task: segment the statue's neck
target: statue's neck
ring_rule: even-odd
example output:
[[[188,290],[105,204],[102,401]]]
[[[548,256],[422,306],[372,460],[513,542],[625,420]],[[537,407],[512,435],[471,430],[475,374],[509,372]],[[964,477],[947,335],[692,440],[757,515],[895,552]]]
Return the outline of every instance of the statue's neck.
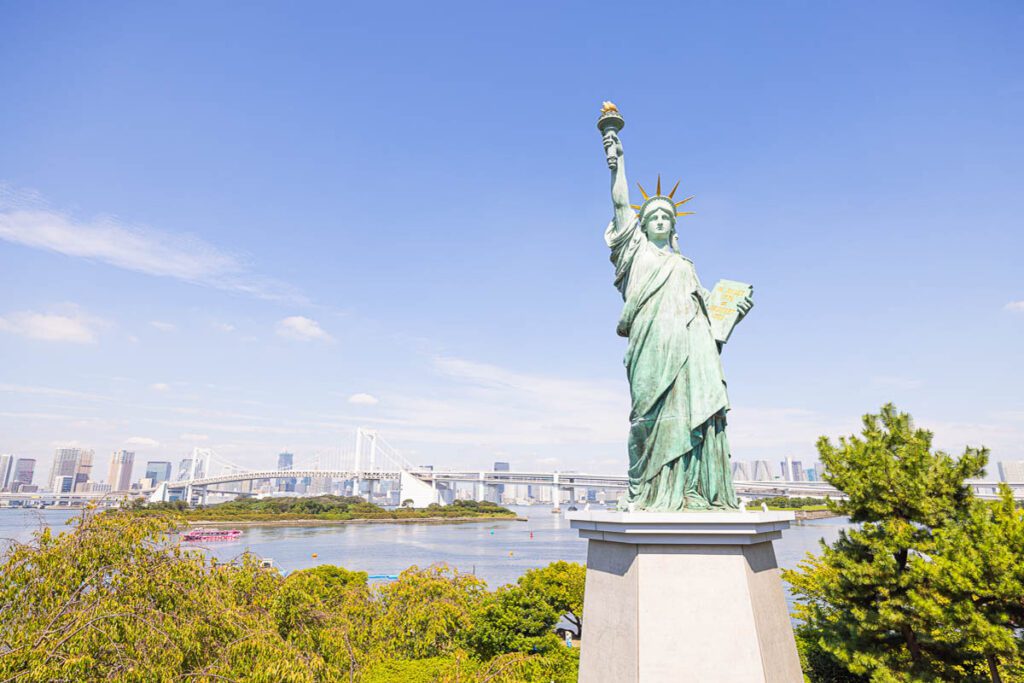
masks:
[[[661,238],[649,238],[650,243],[656,248],[662,251],[667,252],[673,252],[670,241],[669,239]]]

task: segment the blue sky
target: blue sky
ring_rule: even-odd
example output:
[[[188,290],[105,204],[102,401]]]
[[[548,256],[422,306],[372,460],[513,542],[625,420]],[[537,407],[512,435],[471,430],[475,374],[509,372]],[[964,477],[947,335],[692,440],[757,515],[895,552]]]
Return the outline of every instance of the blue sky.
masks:
[[[610,215],[608,177],[595,121],[602,99],[615,100],[628,122],[622,136],[632,180],[680,179],[697,214],[681,222],[681,244],[707,287],[722,277],[754,283],[756,306],[725,349],[734,458],[814,458],[814,438],[855,431],[861,414],[894,400],[950,450],[985,443],[997,459],[1024,459],[1024,195],[1024,8],[1018,3],[433,3],[244,3],[23,3],[0,1],[0,132],[0,451],[47,460],[56,445],[74,443],[106,453],[127,446],[142,459],[178,459],[198,445],[245,466],[268,465],[281,448],[307,459],[319,451],[351,448],[355,426],[373,427],[413,461],[475,467],[506,458],[516,467],[622,471],[628,407],[621,341],[613,332],[621,304],[601,234]]]

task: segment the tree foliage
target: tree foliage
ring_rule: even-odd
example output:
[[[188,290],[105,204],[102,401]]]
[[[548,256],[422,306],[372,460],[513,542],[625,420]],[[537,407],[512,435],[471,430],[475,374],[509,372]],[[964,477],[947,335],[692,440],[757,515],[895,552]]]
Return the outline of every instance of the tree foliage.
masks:
[[[556,638],[548,633],[558,614],[538,596],[516,587],[489,593],[482,581],[447,567],[409,568],[394,583],[368,584],[366,574],[326,565],[282,575],[245,554],[232,563],[215,563],[200,552],[181,549],[172,535],[182,518],[127,510],[113,513],[84,513],[66,533],[40,532],[31,543],[14,544],[0,558],[0,681],[229,681],[377,683],[381,681],[575,681],[578,651],[557,647],[533,647]]]
[[[544,567],[528,571],[518,579],[518,585],[526,591],[537,594],[560,615],[575,627],[577,638],[582,635],[582,624],[584,589],[586,574],[586,568],[581,564],[562,561],[556,561]]]
[[[997,506],[977,500],[965,480],[983,475],[989,452],[983,448],[967,448],[959,458],[932,449],[932,433],[914,427],[910,417],[889,404],[877,415],[864,416],[862,435],[842,438],[837,446],[824,437],[818,441],[818,451],[828,473],[825,478],[848,497],[828,504],[860,526],[843,532],[832,546],[822,545],[822,555],[806,557],[797,570],[784,572],[797,597],[798,634],[812,681],[998,681],[1017,670],[1020,650],[1021,562],[1024,557],[1024,525],[1007,492]]]
[[[469,634],[468,641],[475,652],[485,659],[509,652],[545,652],[559,647],[559,640],[553,633],[553,629],[559,618],[559,613],[545,601],[542,595],[516,586],[506,586],[487,596],[478,609],[474,619],[475,626]]]
[[[258,499],[244,498],[191,510],[183,501],[153,503],[147,504],[141,499],[131,502],[131,509],[138,514],[179,514],[189,519],[235,521],[281,521],[307,519],[342,520],[361,519],[398,519],[472,517],[516,517],[513,511],[488,501],[456,500],[449,506],[433,504],[425,508],[413,508],[408,498],[400,508],[390,510],[353,496],[322,495],[311,497],[278,496]]]

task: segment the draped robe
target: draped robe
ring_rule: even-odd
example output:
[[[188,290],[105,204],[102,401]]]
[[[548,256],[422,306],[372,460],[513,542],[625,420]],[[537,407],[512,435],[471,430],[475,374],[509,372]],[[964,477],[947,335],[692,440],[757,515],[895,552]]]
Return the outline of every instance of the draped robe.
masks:
[[[605,235],[616,271],[615,284],[624,297],[624,308],[616,332],[629,339],[624,361],[631,391],[628,501],[638,509],[669,511],[692,509],[736,509],[737,503],[732,483],[729,448],[725,432],[728,401],[718,346],[712,332],[705,301],[708,292],[701,287],[692,262],[673,251],[664,251],[650,243],[636,219],[621,229],[613,219]]]

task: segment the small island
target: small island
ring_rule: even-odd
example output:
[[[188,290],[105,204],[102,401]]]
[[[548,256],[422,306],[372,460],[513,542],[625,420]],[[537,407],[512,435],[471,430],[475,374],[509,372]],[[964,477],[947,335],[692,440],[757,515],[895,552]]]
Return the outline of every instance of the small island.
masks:
[[[173,512],[183,516],[189,525],[208,525],[229,523],[233,525],[322,525],[368,523],[459,523],[484,521],[494,519],[526,521],[513,511],[488,501],[456,500],[449,506],[433,504],[423,509],[406,506],[389,509],[370,503],[359,497],[324,495],[313,497],[278,497],[241,499],[204,507],[190,508],[182,501],[132,505],[132,512],[136,514],[162,514]]]

